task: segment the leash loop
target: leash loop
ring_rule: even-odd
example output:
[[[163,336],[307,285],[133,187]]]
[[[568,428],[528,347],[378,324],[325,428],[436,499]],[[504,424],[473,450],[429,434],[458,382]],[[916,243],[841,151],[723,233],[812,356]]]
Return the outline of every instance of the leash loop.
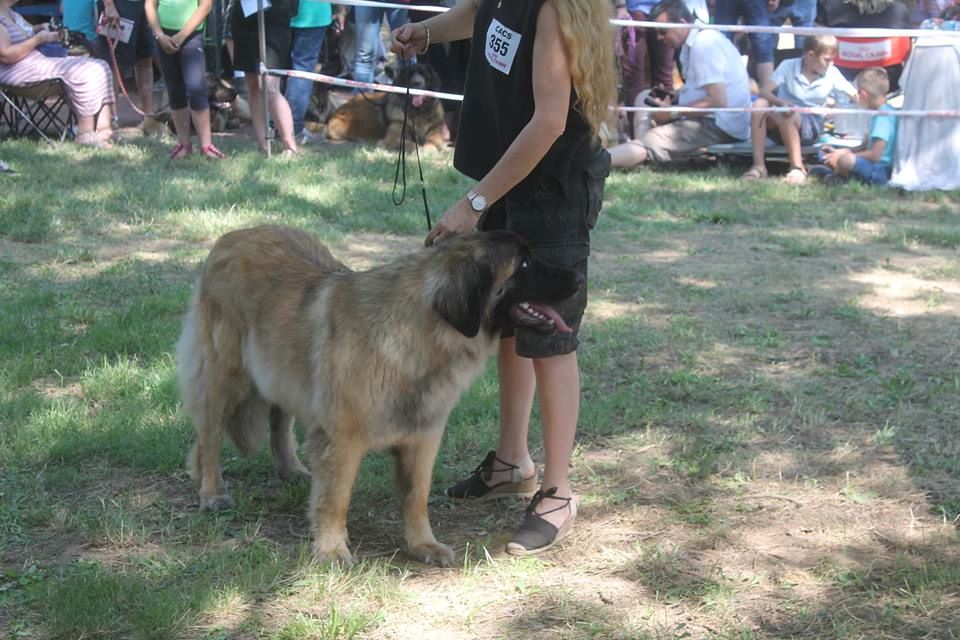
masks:
[[[423,203],[428,233],[432,228],[432,224],[422,166],[419,153],[419,145],[414,120],[410,119],[408,113],[411,100],[410,87],[407,85],[405,94],[403,116],[401,127],[400,144],[395,171],[395,177],[392,194],[392,199],[395,206],[399,206],[405,201],[406,187],[406,149],[407,129],[408,121],[412,132],[412,140],[414,144],[418,168]],[[409,61],[401,61],[400,65],[409,65]],[[397,195],[398,185],[401,190],[399,197]]]

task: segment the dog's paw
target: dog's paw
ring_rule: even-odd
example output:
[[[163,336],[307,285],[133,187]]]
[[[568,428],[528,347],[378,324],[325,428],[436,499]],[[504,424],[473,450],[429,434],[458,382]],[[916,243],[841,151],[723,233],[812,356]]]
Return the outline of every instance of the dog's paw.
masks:
[[[199,496],[199,506],[201,511],[212,511],[216,512],[230,510],[235,508],[235,503],[230,494],[225,494],[212,495],[208,496],[202,495]]]
[[[356,562],[344,543],[330,548],[322,548],[315,543],[313,551],[314,559],[321,564],[328,563],[340,566],[346,568],[352,567]]]
[[[412,558],[420,562],[445,567],[449,567],[453,566],[454,560],[454,553],[451,547],[437,542],[418,545],[408,549],[408,555]]]
[[[301,463],[297,465],[278,469],[278,475],[283,482],[289,483],[301,481],[310,482],[312,477],[310,473]]]

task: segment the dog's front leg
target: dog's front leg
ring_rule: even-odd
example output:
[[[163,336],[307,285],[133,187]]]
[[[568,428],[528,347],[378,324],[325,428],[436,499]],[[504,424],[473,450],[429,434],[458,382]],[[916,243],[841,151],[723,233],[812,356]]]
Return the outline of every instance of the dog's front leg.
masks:
[[[310,452],[311,457],[312,485],[310,516],[314,533],[313,551],[317,560],[338,562],[348,566],[353,565],[353,559],[349,551],[346,524],[351,493],[366,447],[340,432],[335,438],[329,438],[320,427],[314,427],[311,433]]]
[[[434,464],[443,431],[442,427],[419,433],[392,449],[396,462],[397,484],[401,499],[408,555],[421,562],[447,567],[452,566],[454,558],[453,549],[435,540],[429,521],[427,505]]]

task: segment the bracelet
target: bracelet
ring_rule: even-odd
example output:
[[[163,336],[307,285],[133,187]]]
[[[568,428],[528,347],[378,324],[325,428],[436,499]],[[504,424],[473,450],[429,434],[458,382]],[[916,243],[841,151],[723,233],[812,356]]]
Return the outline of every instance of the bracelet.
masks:
[[[415,52],[418,54],[424,54],[428,49],[430,45],[431,40],[429,27],[425,24],[423,24],[426,34],[426,42],[424,46],[421,50]]]

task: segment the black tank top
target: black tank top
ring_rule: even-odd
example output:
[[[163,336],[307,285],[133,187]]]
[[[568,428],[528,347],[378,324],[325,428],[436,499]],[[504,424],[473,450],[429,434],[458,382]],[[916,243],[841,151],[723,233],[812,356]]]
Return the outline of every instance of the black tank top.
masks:
[[[537,18],[544,0],[482,0],[475,19],[466,82],[454,157],[454,166],[469,177],[480,180],[491,170],[533,115],[535,106],[533,91],[533,52]],[[572,90],[565,130],[530,174],[514,187],[506,196],[512,200],[524,201],[534,194],[540,185],[549,180],[551,191],[564,193],[573,176],[584,169],[599,144],[582,115],[574,109],[576,95]]]

